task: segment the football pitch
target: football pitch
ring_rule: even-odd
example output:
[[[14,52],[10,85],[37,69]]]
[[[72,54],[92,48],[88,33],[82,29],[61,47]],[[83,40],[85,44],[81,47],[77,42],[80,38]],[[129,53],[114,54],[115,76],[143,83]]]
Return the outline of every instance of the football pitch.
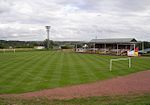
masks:
[[[18,52],[14,53],[12,52],[0,53],[0,94],[13,93],[22,93],[32,91],[36,91],[49,88],[61,87],[66,86],[85,83],[92,82],[100,80],[108,79],[119,76],[126,75],[131,73],[140,71],[145,70],[150,70],[150,57],[134,57],[131,59],[132,63],[132,67],[128,69],[128,61],[123,61],[113,62],[113,67],[111,73],[109,70],[109,63],[110,59],[119,58],[121,57],[117,56],[109,56],[99,55],[89,54],[71,53],[67,52],[47,51],[31,51],[27,52]]]

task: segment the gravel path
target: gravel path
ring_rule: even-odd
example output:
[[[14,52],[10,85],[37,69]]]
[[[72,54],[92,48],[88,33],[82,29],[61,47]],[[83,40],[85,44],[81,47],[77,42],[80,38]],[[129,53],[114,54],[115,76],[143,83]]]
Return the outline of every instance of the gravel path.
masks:
[[[113,95],[123,95],[141,93],[150,93],[150,70],[146,71],[144,71],[132,74],[125,76],[119,77],[112,79],[101,81],[96,82],[87,84],[78,85],[66,87],[51,89],[49,89],[35,92],[31,92],[20,94],[10,94],[0,95],[0,97],[17,97],[26,98],[45,97],[51,99],[66,99],[86,97],[96,96]]]

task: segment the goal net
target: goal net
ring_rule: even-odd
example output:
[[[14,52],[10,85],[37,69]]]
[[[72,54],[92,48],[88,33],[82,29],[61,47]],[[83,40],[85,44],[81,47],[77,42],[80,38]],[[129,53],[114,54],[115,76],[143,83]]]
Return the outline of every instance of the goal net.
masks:
[[[131,58],[130,57],[128,58],[120,58],[114,59],[110,59],[110,66],[109,67],[110,71],[112,71],[113,63],[114,62],[119,61],[123,61],[127,60],[128,62],[128,67],[131,68]]]

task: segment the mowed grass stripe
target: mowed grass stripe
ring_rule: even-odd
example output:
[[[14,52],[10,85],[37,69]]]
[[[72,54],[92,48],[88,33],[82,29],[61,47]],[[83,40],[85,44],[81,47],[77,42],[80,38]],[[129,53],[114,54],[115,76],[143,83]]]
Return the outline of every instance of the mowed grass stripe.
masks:
[[[5,71],[10,69],[14,69],[14,66],[10,66],[10,65],[13,65],[16,64],[19,65],[19,63],[25,63],[21,61],[24,61],[27,62],[28,60],[31,60],[30,56],[31,54],[28,54],[28,56],[24,56],[24,55],[18,55],[18,54],[15,55],[15,54],[13,54],[11,56],[9,56],[10,58],[9,60],[6,60],[5,59],[3,60],[3,64],[2,65],[0,65],[1,71]],[[6,56],[8,56],[8,54]],[[6,70],[4,70],[5,68]],[[11,58],[11,57],[13,57]],[[5,62],[7,62],[5,63]],[[10,68],[8,69],[8,68]],[[9,54],[10,55],[10,54]],[[26,54],[25,55],[26,55]],[[33,56],[33,55],[32,55]],[[13,58],[13,59],[12,58]],[[29,59],[28,59],[29,58]]]
[[[29,67],[32,63],[33,65],[36,61],[40,60],[40,57],[37,57],[38,59],[31,60],[35,57],[40,55],[35,55],[37,56],[32,57],[34,56],[30,57],[31,61],[30,59],[31,62],[25,62],[27,63],[23,62],[25,63],[23,64],[18,67],[12,72],[5,76],[5,81],[3,81],[4,84],[5,82],[8,87],[10,86],[14,86],[7,90],[9,91],[6,92],[10,93],[13,92],[17,92],[14,90],[20,87],[18,86],[17,86],[20,82],[25,76],[28,71],[29,70],[31,69],[26,69],[26,67]],[[8,82],[9,81],[11,82]],[[20,89],[21,91],[21,88]]]
[[[84,56],[80,55],[79,57],[80,57],[82,63],[83,61],[83,64],[82,65],[85,70],[87,75],[90,80],[90,81],[95,80],[99,79],[98,78],[98,74],[99,74],[98,70],[95,69],[97,69],[95,64],[91,63],[92,61],[86,56],[88,55],[82,55]]]
[[[100,67],[101,68],[99,77],[101,77],[98,79],[104,79],[111,78],[117,75],[116,74],[114,71],[114,69],[111,73],[109,70],[110,59],[118,58],[120,57],[113,56],[109,56],[111,57],[105,56],[95,55],[94,54],[93,59],[96,59],[97,60]],[[114,65],[113,64],[113,66],[114,66]]]
[[[63,63],[62,61],[63,65],[61,71],[61,77],[59,82],[60,86],[62,86],[70,84],[70,79],[71,75],[70,74],[70,70],[68,64],[69,66],[69,62],[74,63],[71,61],[69,61],[68,56],[69,55],[71,54],[66,52],[65,52],[63,56]]]
[[[83,62],[86,62],[82,59],[81,58],[81,54],[80,54],[76,55],[75,61],[76,60],[77,61],[76,64],[80,66],[78,67],[81,68],[76,70],[79,72],[77,72],[79,76],[81,83],[84,83],[88,81],[91,81],[92,77],[94,78],[93,74],[91,73],[88,67],[89,66],[91,66],[87,64],[87,65]]]
[[[113,58],[121,58],[118,56],[105,56],[88,54],[70,53],[66,52],[44,51],[37,51],[33,52],[17,52],[16,54],[10,53],[0,55],[0,77],[1,75],[0,82],[0,93],[19,93],[31,91],[36,91],[44,89],[70,85],[75,84],[87,83],[93,81],[101,80],[110,78],[122,75],[127,75],[127,74],[143,70],[147,70],[150,69],[150,58],[148,57],[132,58],[132,68],[128,69],[127,61],[116,62],[115,61],[113,65],[113,69],[110,73],[109,68],[109,60]]]
[[[76,65],[77,61],[75,60],[76,56],[76,54],[72,53],[68,54],[67,53],[68,64],[68,68],[70,72],[69,73],[70,77],[69,75],[70,79],[70,84],[75,84],[80,83],[79,76],[77,72],[77,68],[78,70],[77,66],[79,65]]]
[[[7,60],[2,58],[0,58],[4,60],[0,62],[3,64],[0,64],[0,74],[3,75],[2,73],[9,71],[9,70],[14,68],[14,66],[10,66],[10,65],[14,65],[15,64],[20,65],[18,64],[23,62],[19,62],[18,58],[22,58],[23,59],[27,57],[19,56],[17,58],[17,55],[13,55],[9,57],[13,57],[13,59],[10,58],[9,61],[7,58]],[[30,55],[28,58],[30,59]],[[6,56],[7,56],[7,55],[6,54]]]
[[[44,54],[42,55],[40,54],[40,56],[39,59],[37,59],[35,63],[29,63],[29,64],[33,64],[29,66],[30,68],[27,69],[25,73],[23,73],[20,76],[15,79],[19,79],[20,81],[18,83],[16,83],[15,88],[13,88],[13,91],[17,91],[19,87],[21,91],[25,91],[28,90],[28,88],[22,88],[20,87],[21,85],[25,85],[25,87],[27,87],[28,86],[30,88],[31,91],[35,90],[36,88],[33,87],[36,87],[36,85],[39,85],[39,84],[37,84],[35,85],[34,83],[35,81],[32,81],[32,84],[29,85],[29,84],[26,83],[30,83],[25,81],[27,79],[31,80],[32,77],[34,80],[35,78],[41,78],[41,76],[38,76],[38,74],[40,74],[39,72],[43,71],[39,67],[43,67],[44,64],[46,63],[49,57],[48,56],[50,56],[55,53],[54,52],[52,54],[46,55],[46,54]],[[32,73],[33,71],[37,71],[37,72]],[[40,80],[36,80],[36,81],[40,81]],[[31,85],[34,84],[32,87]],[[47,56],[47,57],[44,56]],[[45,59],[45,58],[47,58]],[[34,67],[36,67],[34,68]],[[27,75],[27,74],[29,74]],[[33,74],[31,75],[31,74]],[[43,59],[44,58],[44,59]],[[41,73],[42,74],[42,73]],[[34,74],[34,75],[33,75]],[[16,88],[17,87],[17,88]]]
[[[50,66],[50,70],[48,72],[47,70],[47,75],[44,76],[44,78],[48,78],[49,82],[48,80],[48,87],[50,88],[55,87],[59,85],[60,76],[58,76],[59,78],[56,77],[57,73],[56,70],[57,72],[57,67],[58,67],[60,63],[58,59],[60,58],[61,54],[60,52],[56,52],[56,53],[52,61],[51,62],[50,61],[48,65]]]
[[[27,58],[21,61],[18,61],[18,63],[14,63],[14,64],[8,66],[11,66],[11,68],[7,68],[7,67],[3,69],[6,70],[4,69],[9,69],[10,70],[5,76],[3,73],[3,77],[4,75],[5,77],[11,73],[16,73],[13,71],[15,71],[23,67],[23,66],[27,67],[29,67],[25,65],[27,64],[31,64],[33,62],[37,61],[36,60],[36,59],[33,60],[34,57],[39,59],[38,56],[39,55],[34,55],[30,56],[26,57]],[[29,61],[33,61],[30,63],[28,62]],[[23,69],[23,71],[24,71],[24,70]]]
[[[35,77],[35,78],[32,78],[32,80],[37,81],[38,82],[39,79],[41,79],[41,76],[38,75],[41,75],[40,72],[44,72],[43,69],[45,69],[45,65],[49,66],[47,65],[49,61],[51,61],[52,58],[53,58],[54,55],[55,55],[55,52],[52,53],[49,53],[48,55],[44,55],[43,57],[41,57],[41,59],[39,61],[31,67],[32,70],[30,71],[31,74],[34,74],[33,76]],[[50,57],[51,57],[51,59],[49,60]],[[36,78],[36,77],[38,77]]]
[[[53,53],[46,53],[46,54],[43,60],[41,61],[40,59],[40,62],[35,64],[31,69],[33,69],[28,73],[33,74],[35,74],[30,77],[32,78],[28,78],[27,80],[27,78],[22,81],[24,83],[25,81],[27,88],[24,88],[24,92],[26,90],[31,90],[31,91],[33,90],[45,88],[48,88],[49,83],[49,79],[44,77],[50,77],[51,75],[53,70],[49,68],[49,63],[53,61],[55,58],[53,57],[57,57],[54,55],[56,55],[54,51]],[[48,71],[51,71],[51,73],[48,73]]]
[[[88,54],[84,56],[84,58],[88,58],[88,60],[86,60],[86,62],[89,62],[89,65],[91,65],[89,66],[93,72],[94,72],[98,79],[100,79],[101,78],[102,79],[105,73],[103,72],[103,74],[101,74],[101,72],[103,70],[107,71],[107,68],[100,68],[100,67],[105,67],[105,65],[109,65],[107,64],[108,63],[103,61],[105,63],[105,65],[101,66],[101,62],[100,62],[98,60],[94,58],[94,56],[91,56]],[[98,57],[98,56],[96,58]],[[91,66],[91,67],[90,66]]]
[[[1,83],[0,81],[0,90],[5,93],[5,92],[11,90],[9,89],[13,88],[14,81],[11,80],[16,77],[12,76],[12,74],[15,74],[17,70],[15,70],[17,69],[13,70],[9,72],[4,75],[4,73],[1,77],[3,78],[0,79]],[[19,81],[18,79],[17,81]],[[12,66],[12,65],[11,64],[11,66]],[[19,65],[18,64],[18,66],[19,66]],[[2,77],[2,76],[3,76],[4,77]]]
[[[60,86],[60,79],[61,79],[62,68],[63,68],[63,56],[64,56],[64,53],[62,52],[62,53],[61,52],[58,52],[58,54],[57,54],[57,60],[59,61],[57,63],[56,67],[55,68],[54,72],[53,72],[52,76],[51,75],[50,86],[54,88],[54,87],[59,87]],[[58,60],[59,59],[59,60]]]
[[[37,68],[39,69],[36,69],[40,72],[37,72],[35,76],[37,77],[33,79],[35,80],[33,81],[40,83],[38,85],[37,83],[33,86],[35,90],[36,89],[39,89],[48,88],[50,83],[51,75],[53,75],[54,69],[53,70],[50,66],[54,64],[52,63],[56,60],[57,52],[55,52],[52,54],[47,55],[47,58],[41,63],[43,64],[38,66],[42,66]],[[48,77],[49,75],[49,78],[44,79],[46,78],[43,77],[47,76]]]
[[[78,76],[79,83],[84,83],[85,81],[85,72],[81,66],[82,64],[80,57],[79,59],[79,54],[75,54],[74,57],[74,61],[77,61],[75,63],[76,69],[75,69]]]
[[[150,60],[149,56],[148,58],[140,58],[136,57],[134,58],[135,57],[131,58],[131,60],[132,64],[131,62],[132,66],[131,64],[132,68],[128,70],[128,73],[135,72],[143,70],[148,70],[150,69],[150,63],[149,65]],[[144,68],[145,69],[143,69],[143,68]],[[123,75],[124,75],[124,74],[123,73]]]
[[[147,68],[148,70],[150,66],[150,62],[149,59],[150,57],[149,57],[145,58],[145,56],[143,60],[143,58],[132,58],[132,63],[133,67],[132,65],[133,68],[141,70],[143,68]]]
[[[110,59],[106,58],[101,57],[100,59],[98,55],[94,56],[90,56],[88,53],[86,56],[85,54],[85,58],[88,58],[91,66],[93,67],[91,68],[99,80],[100,79],[105,79],[106,77],[110,77],[108,76],[112,77],[112,75],[110,76],[108,66],[109,68],[109,64],[108,60]],[[103,64],[104,63],[106,64]]]
[[[26,59],[21,61],[15,62],[13,64],[9,65],[1,70],[2,71],[4,72],[0,72],[0,74],[2,78],[6,78],[10,76],[11,74],[15,74],[16,72],[14,71],[17,71],[20,66],[21,68],[21,66],[29,63],[25,60],[34,61],[33,58],[38,55],[34,55],[26,57]],[[11,76],[12,78],[14,77],[12,76]],[[12,62],[12,61],[11,60],[11,62]],[[23,69],[23,71],[24,71],[24,70]],[[1,78],[1,80],[2,80],[2,79]]]

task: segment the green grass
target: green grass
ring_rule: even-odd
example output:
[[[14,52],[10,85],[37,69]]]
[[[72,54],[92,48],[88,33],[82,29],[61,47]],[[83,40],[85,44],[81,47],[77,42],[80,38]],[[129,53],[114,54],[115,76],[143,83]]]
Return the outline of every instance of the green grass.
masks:
[[[119,58],[116,56],[110,56],[94,55],[88,54],[70,53],[66,52],[46,51],[31,51],[29,52],[16,52],[15,54],[10,52],[5,54],[1,53],[0,54],[0,94],[9,93],[20,93],[32,91],[36,91],[48,88],[62,87],[64,86],[78,84],[86,83],[90,82],[112,78],[118,76],[126,75],[130,73],[146,70],[150,69],[150,57],[138,57],[132,58],[132,68],[128,69],[128,62],[126,61],[120,61],[117,63],[113,63],[113,69],[111,73],[109,70],[109,60],[112,58]]]
[[[0,98],[0,105],[150,105],[150,94],[145,94],[143,95],[136,95],[120,96],[109,96],[97,97],[81,98],[77,99],[63,100],[52,100],[36,98],[37,99],[25,99],[27,100],[23,99],[7,98]]]
[[[150,58],[150,53],[145,53],[147,54],[142,54],[142,56],[149,56]]]

